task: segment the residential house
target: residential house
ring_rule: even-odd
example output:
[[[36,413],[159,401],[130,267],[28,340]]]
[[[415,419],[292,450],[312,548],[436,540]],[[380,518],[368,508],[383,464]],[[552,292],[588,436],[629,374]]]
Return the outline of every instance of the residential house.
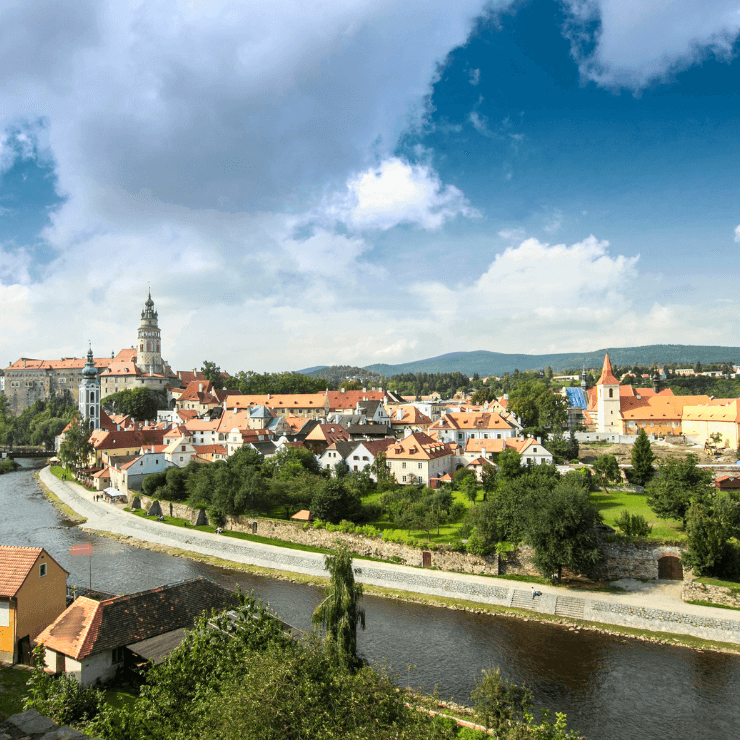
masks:
[[[183,436],[170,442],[165,448],[164,453],[164,459],[171,464],[181,468],[186,467],[197,454],[195,447],[190,441],[190,438]]]
[[[542,444],[540,440],[532,437],[510,437],[505,439],[491,439],[469,438],[465,444],[464,457],[468,464],[479,457],[494,462],[500,453],[507,449],[513,449],[519,452],[522,464],[552,464],[553,456]]]
[[[130,491],[141,491],[142,482],[147,475],[160,472],[176,464],[171,459],[167,459],[167,447],[158,453],[144,447],[142,453],[133,457],[129,460],[122,461],[116,460],[108,468],[110,479],[110,486],[124,494],[128,495]]]
[[[336,475],[336,465],[343,461],[347,464],[347,458],[359,444],[358,442],[341,440],[331,443],[318,457],[318,461],[322,470],[329,471],[332,475]]]
[[[350,471],[361,471],[367,469],[371,471],[377,456],[381,452],[385,453],[390,446],[396,444],[395,438],[386,438],[377,440],[360,440],[359,442],[346,459]],[[377,476],[374,472],[370,473],[372,479],[376,480]]]
[[[43,548],[7,546],[0,546],[0,660],[16,662],[23,657],[27,658],[31,648],[31,643],[36,641],[38,635],[64,611],[66,604],[66,581],[68,574]]]
[[[516,436],[517,430],[516,426],[497,412],[448,412],[438,421],[429,427],[429,433],[435,436],[441,442],[456,442],[463,448],[468,439],[478,439],[489,440],[512,438]]]
[[[192,381],[188,385],[176,400],[176,409],[182,409],[195,411],[200,416],[204,415],[212,409],[219,407],[227,397],[228,391],[218,390],[214,389],[213,384],[209,381]]]
[[[453,451],[450,446],[439,441],[422,432],[410,433],[403,439],[397,441],[385,450],[386,460],[389,470],[400,484],[411,484],[419,482],[428,485],[431,478],[438,478],[446,473],[450,473],[454,457]]]
[[[391,410],[391,426],[393,433],[396,437],[401,437],[410,433],[425,432],[432,426],[432,420],[413,405],[396,405]]]
[[[317,424],[308,434],[305,439],[305,446],[317,455],[320,455],[327,447],[336,442],[341,441],[348,441],[350,438],[348,431],[338,424]]]
[[[199,616],[237,603],[236,595],[205,578],[201,577],[175,584],[99,601],[80,596],[38,636],[37,641],[45,645],[47,670],[59,673],[65,672],[70,674],[85,687],[114,678],[118,669],[148,656],[155,640],[169,634],[169,648],[174,649],[184,637],[184,629],[191,628]]]
[[[476,478],[480,483],[483,479],[483,471],[487,468],[495,469],[497,467],[493,462],[486,458],[481,456],[472,460],[468,463],[467,468],[471,469],[475,474]]]

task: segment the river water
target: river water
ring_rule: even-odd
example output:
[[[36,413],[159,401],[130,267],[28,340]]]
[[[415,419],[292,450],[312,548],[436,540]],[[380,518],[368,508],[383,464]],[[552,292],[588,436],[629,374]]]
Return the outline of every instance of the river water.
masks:
[[[402,683],[430,692],[437,688],[441,697],[467,703],[476,678],[484,668],[498,666],[507,678],[531,687],[537,704],[568,714],[569,726],[591,740],[734,739],[740,737],[740,656],[694,651],[684,648],[656,645],[586,632],[575,634],[567,629],[504,617],[474,614],[365,596],[367,630],[359,635],[359,650],[372,662],[388,661]],[[227,586],[256,591],[286,622],[305,630],[310,629],[310,616],[323,595],[319,588],[219,569],[201,563],[133,547],[83,532],[67,524],[44,497],[31,475],[42,461],[24,460],[24,470],[0,476],[0,544],[42,546],[70,573],[69,582],[87,586],[92,571],[92,587],[111,593],[128,593],[202,575]],[[94,547],[93,558],[69,556],[71,546],[91,541]]]

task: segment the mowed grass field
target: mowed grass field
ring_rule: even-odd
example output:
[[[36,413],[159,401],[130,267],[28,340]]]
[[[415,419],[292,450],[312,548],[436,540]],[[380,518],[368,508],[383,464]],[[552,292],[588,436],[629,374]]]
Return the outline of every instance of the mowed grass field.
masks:
[[[681,527],[681,522],[677,520],[663,520],[658,518],[646,502],[647,496],[643,494],[624,491],[615,488],[607,494],[602,490],[590,493],[590,499],[601,513],[604,523],[616,529],[615,522],[625,508],[630,514],[638,514],[643,516],[653,528],[650,538],[683,540],[687,538]]]
[[[392,522],[385,516],[380,519],[369,523],[383,533],[386,538],[394,540],[410,540],[427,541],[427,532],[420,530],[411,530],[410,534],[406,529],[396,529]],[[464,516],[459,521],[439,526],[439,535],[435,527],[430,533],[428,541],[439,544],[447,544],[459,539],[459,532]],[[467,509],[473,505],[460,491],[452,491],[453,501],[462,503]],[[362,503],[376,503],[380,497],[381,493],[374,493],[364,498]],[[483,501],[483,492],[479,490],[476,504]]]

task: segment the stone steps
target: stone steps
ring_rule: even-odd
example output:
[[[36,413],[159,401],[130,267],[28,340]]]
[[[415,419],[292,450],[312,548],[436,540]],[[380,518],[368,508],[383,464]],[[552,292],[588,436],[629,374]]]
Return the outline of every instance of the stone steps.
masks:
[[[526,591],[515,589],[514,588],[510,605],[511,606],[521,609],[532,610],[538,610],[539,602],[542,595],[535,596],[533,599],[531,591]]]
[[[556,615],[582,619],[584,615],[585,600],[580,598],[564,596],[558,596],[556,601],[555,612]]]

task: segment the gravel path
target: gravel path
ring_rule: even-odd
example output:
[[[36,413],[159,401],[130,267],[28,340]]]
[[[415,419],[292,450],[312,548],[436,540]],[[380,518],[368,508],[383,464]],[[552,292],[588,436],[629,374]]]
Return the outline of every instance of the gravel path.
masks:
[[[74,511],[88,519],[83,529],[99,530],[230,561],[286,571],[325,577],[324,555],[229,538],[196,530],[169,526],[139,517],[105,501],[95,502],[93,493],[74,483],[61,481],[51,474],[48,467],[39,472],[40,480]],[[608,604],[665,611],[737,623],[740,630],[740,611],[717,609],[684,603],[681,599],[681,584],[677,582],[656,581],[645,583],[630,579],[617,582],[626,592],[615,594],[605,594],[573,588],[537,585],[537,590],[551,596],[570,596]],[[433,589],[420,583],[426,576],[445,585],[444,590],[453,595],[457,583],[466,593],[477,587],[486,590],[494,586],[502,589],[529,590],[528,584],[517,581],[438,571],[429,571],[386,563],[356,560],[357,567],[373,570],[377,583],[378,573],[387,574],[388,586],[423,593],[432,593]],[[476,600],[475,595],[463,597]],[[482,597],[479,601],[491,601]]]

